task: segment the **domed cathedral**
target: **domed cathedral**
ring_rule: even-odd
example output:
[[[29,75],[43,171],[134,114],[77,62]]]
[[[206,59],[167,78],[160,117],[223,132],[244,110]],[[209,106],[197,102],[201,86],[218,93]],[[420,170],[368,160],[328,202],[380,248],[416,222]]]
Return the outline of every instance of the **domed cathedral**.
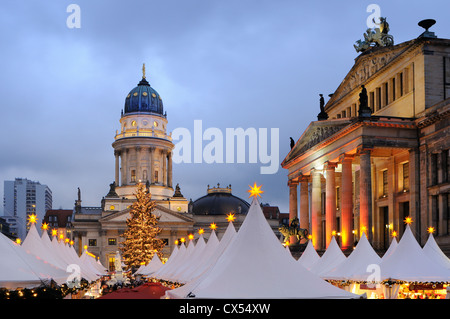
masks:
[[[115,158],[115,169],[114,180],[110,185],[109,191],[101,201],[101,207],[82,207],[81,202],[81,196],[79,191],[78,199],[75,203],[73,218],[73,237],[78,253],[82,253],[83,249],[87,248],[89,252],[99,257],[103,265],[112,269],[114,264],[114,258],[121,245],[123,239],[122,235],[126,229],[126,221],[129,216],[129,208],[134,200],[138,182],[145,183],[156,203],[156,209],[153,213],[161,217],[158,226],[164,230],[158,236],[167,243],[163,252],[165,256],[169,256],[177,238],[185,237],[192,232],[194,221],[188,213],[188,202],[181,193],[181,189],[177,183],[174,191],[172,171],[172,151],[175,146],[172,142],[171,133],[167,133],[167,115],[164,109],[161,97],[156,90],[152,88],[146,77],[144,64],[142,78],[136,87],[127,94],[120,119],[120,129],[116,130],[113,146]]]
[[[115,140],[112,144],[115,156],[115,191],[119,197],[134,198],[134,194],[137,183],[141,182],[148,185],[153,199],[159,201],[170,201],[174,194],[172,172],[172,151],[174,147],[170,133],[167,133],[167,115],[164,111],[162,99],[158,92],[152,88],[146,78],[144,64],[142,78],[138,85],[130,91],[126,97],[120,120],[120,130],[116,131]],[[181,213],[187,211],[187,202],[179,197],[173,199],[176,203],[171,206]],[[162,206],[171,207],[170,202],[161,202]]]

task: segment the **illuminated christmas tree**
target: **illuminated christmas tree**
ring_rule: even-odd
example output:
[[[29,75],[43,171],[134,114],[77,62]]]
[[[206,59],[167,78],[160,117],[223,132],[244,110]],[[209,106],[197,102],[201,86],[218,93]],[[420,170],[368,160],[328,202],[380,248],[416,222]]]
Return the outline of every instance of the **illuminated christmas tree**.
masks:
[[[162,250],[165,244],[161,239],[156,238],[162,230],[157,224],[160,218],[152,213],[156,206],[155,201],[151,201],[151,196],[144,184],[140,183],[137,186],[136,201],[130,206],[130,218],[126,220],[127,229],[122,236],[125,238],[121,248],[123,260],[127,270],[131,268],[137,268],[143,263],[147,264],[152,258],[155,253],[162,259]]]

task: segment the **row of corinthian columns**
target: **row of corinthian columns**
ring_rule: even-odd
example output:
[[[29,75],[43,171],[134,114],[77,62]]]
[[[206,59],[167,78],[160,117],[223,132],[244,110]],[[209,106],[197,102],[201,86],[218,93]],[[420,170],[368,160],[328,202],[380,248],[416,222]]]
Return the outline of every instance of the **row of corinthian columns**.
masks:
[[[298,203],[297,198],[297,188],[300,184],[300,212],[299,219],[301,228],[307,228],[312,237],[313,244],[316,249],[327,248],[335,232],[340,232],[342,248],[343,250],[350,249],[353,245],[353,227],[359,226],[359,235],[364,231],[368,237],[369,241],[372,241],[372,228],[371,163],[371,149],[361,149],[354,155],[342,154],[337,162],[325,162],[323,170],[312,169],[308,174],[301,175],[294,179],[289,180],[289,217],[290,221],[297,216]],[[355,156],[359,156],[360,166],[359,200],[360,204],[359,221],[355,220],[355,225],[353,225],[353,187],[352,178],[353,174],[352,165]],[[342,167],[340,190],[340,229],[337,229],[336,215],[337,211],[336,192],[336,178],[335,170],[339,163]],[[325,207],[325,230],[322,225],[322,180],[325,176],[325,188],[326,192]],[[291,244],[296,238],[291,238]],[[355,219],[359,216],[355,212]],[[312,192],[309,197],[309,188]]]
[[[123,186],[128,184],[131,180],[130,176],[131,170],[129,169],[130,161],[129,155],[134,150],[136,157],[135,170],[136,168],[136,182],[144,179],[141,162],[145,156],[149,156],[149,171],[147,177],[152,185],[153,184],[157,183],[155,175],[155,153],[156,147],[151,147],[145,148],[141,146],[136,146],[138,147],[125,148],[121,150],[114,150],[115,160],[115,184]],[[162,174],[163,172],[162,183],[165,186],[172,187],[172,151],[162,149]],[[146,150],[151,154],[148,155],[144,154]]]

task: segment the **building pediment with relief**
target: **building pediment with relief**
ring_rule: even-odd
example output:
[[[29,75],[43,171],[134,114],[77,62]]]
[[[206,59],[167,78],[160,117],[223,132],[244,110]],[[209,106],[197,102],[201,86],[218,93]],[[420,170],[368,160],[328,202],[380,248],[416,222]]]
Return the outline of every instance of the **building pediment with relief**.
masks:
[[[405,42],[392,47],[387,47],[375,48],[358,56],[355,60],[355,64],[333,94],[325,106],[325,110],[327,110],[336,102],[355,89],[360,90],[361,85],[365,83],[376,74],[384,69],[388,64],[392,62],[397,58],[404,55],[404,52],[411,48],[414,43],[414,39],[413,41]]]
[[[292,159],[301,155],[316,145],[329,138],[350,124],[350,119],[335,119],[337,120],[319,121],[311,122],[307,129],[305,131],[291,150],[283,162],[282,165]]]
[[[170,224],[176,223],[180,223],[187,224],[194,223],[193,219],[185,214],[179,213],[159,205],[156,205],[156,209],[152,213],[157,216],[160,216],[159,224],[172,223]],[[116,224],[121,223],[125,224],[126,220],[130,217],[130,210],[126,208],[126,210],[115,212],[101,218],[99,222],[103,224]]]

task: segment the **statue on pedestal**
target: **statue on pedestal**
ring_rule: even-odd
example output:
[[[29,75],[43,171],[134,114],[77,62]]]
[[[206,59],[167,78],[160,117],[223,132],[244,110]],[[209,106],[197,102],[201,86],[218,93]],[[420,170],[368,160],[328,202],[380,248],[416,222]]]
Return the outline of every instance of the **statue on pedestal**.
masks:
[[[359,116],[362,117],[370,117],[372,112],[372,111],[368,105],[368,98],[367,91],[364,85],[361,85],[361,91],[359,95]]]
[[[301,239],[307,239],[308,234],[308,230],[300,228],[300,225],[298,217],[294,217],[289,225],[290,226],[282,225],[279,229],[280,233],[284,235],[284,241],[288,241],[291,235],[292,236],[296,236],[299,243]]]
[[[320,106],[320,112],[317,117],[319,121],[323,120],[327,120],[328,119],[328,115],[325,111],[324,104],[325,106],[324,97],[323,99],[323,94],[319,94],[320,98],[319,100]]]

